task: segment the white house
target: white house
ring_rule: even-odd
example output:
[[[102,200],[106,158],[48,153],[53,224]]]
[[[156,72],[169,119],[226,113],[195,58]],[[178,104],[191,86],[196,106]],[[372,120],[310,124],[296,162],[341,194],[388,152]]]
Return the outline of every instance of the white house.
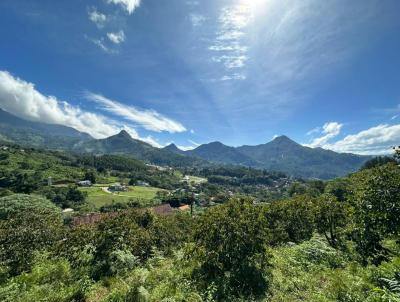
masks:
[[[89,180],[84,180],[82,181],[78,181],[77,184],[78,186],[85,187],[90,187],[92,186],[92,182]]]

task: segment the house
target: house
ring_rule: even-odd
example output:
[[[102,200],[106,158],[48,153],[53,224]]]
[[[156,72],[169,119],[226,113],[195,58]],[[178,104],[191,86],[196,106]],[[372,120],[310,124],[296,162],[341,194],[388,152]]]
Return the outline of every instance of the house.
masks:
[[[82,181],[78,181],[77,184],[78,186],[85,187],[90,187],[92,186],[92,182],[89,180],[84,180]]]
[[[124,185],[122,185],[118,183],[115,184],[108,187],[108,190],[112,192],[124,192],[128,191],[128,187]]]
[[[185,182],[189,182],[190,181],[190,177],[186,175],[185,177],[184,175],[183,181]]]
[[[143,181],[141,181],[140,180],[136,182],[137,186],[148,187],[151,185],[147,182]]]

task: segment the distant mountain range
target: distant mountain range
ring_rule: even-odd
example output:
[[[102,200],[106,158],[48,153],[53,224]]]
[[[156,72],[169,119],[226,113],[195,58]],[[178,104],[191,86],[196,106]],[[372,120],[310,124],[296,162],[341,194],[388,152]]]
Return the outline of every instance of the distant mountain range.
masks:
[[[132,138],[126,131],[122,131],[118,134],[104,139],[94,139],[88,134],[80,132],[73,128],[57,125],[28,121],[17,117],[0,109],[0,140],[19,144],[51,149],[65,150],[83,153],[104,154],[117,154],[131,156],[154,164],[186,167],[191,166],[206,165],[210,163],[239,165],[282,172],[293,176],[307,178],[329,179],[348,174],[357,170],[371,157],[352,154],[338,153],[320,148],[311,148],[303,146],[285,136],[281,136],[268,143],[255,146],[230,147],[218,142],[214,142],[202,145],[193,150],[185,151],[179,149],[176,145],[172,144],[162,149],[156,148],[147,143]]]
[[[254,146],[229,147],[219,142],[215,142],[199,146],[195,150],[185,151],[178,150],[180,154],[202,158],[212,162],[243,165],[252,167],[284,172],[289,175],[307,178],[329,179],[348,174],[357,170],[372,157],[345,153],[339,153],[319,148],[311,148],[300,145],[289,138],[285,136],[281,136],[268,143]],[[172,151],[174,148],[168,146],[167,148]]]

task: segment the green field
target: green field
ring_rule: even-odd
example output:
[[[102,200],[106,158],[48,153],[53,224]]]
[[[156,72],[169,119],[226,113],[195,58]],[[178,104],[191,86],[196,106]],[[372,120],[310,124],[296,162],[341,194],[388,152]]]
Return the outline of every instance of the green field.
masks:
[[[193,182],[197,184],[207,182],[207,179],[205,178],[203,178],[195,176],[188,175],[191,183],[192,182]]]
[[[156,203],[153,199],[158,191],[162,191],[162,189],[152,187],[148,187],[130,186],[129,191],[112,194],[104,191],[101,187],[80,188],[81,191],[89,193],[86,200],[89,206],[99,209],[100,207],[114,203],[126,203],[132,200],[141,202],[141,207],[150,206]]]

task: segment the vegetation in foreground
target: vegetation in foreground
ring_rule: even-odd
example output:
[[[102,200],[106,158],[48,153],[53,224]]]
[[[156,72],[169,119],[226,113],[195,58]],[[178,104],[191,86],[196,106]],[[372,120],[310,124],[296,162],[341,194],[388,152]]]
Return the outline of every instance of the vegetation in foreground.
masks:
[[[106,213],[99,222],[71,226],[61,213],[62,208],[55,202],[56,198],[45,198],[45,191],[33,191],[29,194],[8,194],[0,199],[0,301],[251,301],[308,301],[379,302],[400,301],[400,247],[399,242],[400,220],[400,168],[396,162],[376,161],[349,177],[322,183],[304,184],[298,183],[290,188],[287,197],[271,202],[260,202],[260,198],[233,196],[229,200],[193,216],[188,213],[157,215],[152,210],[134,209]],[[78,200],[80,190],[68,188],[60,188]],[[225,185],[233,187],[232,179],[224,179]]]

